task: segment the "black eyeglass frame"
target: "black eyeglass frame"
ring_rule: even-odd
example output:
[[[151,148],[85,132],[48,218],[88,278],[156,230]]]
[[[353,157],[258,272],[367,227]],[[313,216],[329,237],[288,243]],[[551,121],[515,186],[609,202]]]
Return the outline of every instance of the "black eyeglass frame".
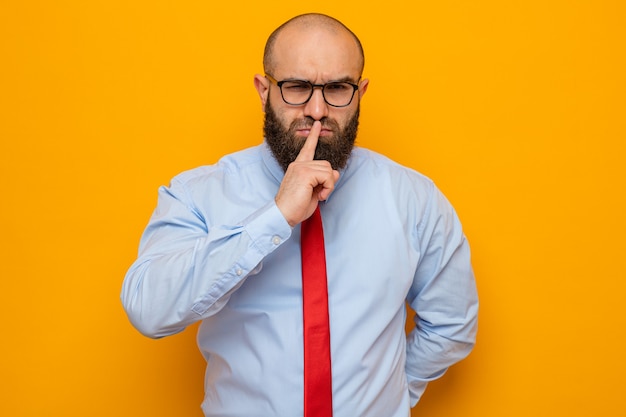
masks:
[[[269,74],[265,74],[266,78],[278,86],[281,93],[281,97],[285,103],[290,105],[297,106],[303,105],[307,103],[311,98],[314,92],[315,88],[320,88],[321,90],[324,101],[330,106],[340,108],[349,106],[353,100],[355,94],[359,87],[358,85],[345,81],[335,81],[323,84],[314,84],[309,81],[305,80],[293,79],[288,79],[279,81]],[[287,82],[301,82],[307,84],[311,86],[310,93],[307,99],[299,103],[294,103],[288,102],[285,98],[283,94],[282,85]],[[324,93],[326,86],[334,84],[345,84],[349,85],[354,89],[350,98],[347,104],[343,105],[336,105],[329,102],[326,98]]]

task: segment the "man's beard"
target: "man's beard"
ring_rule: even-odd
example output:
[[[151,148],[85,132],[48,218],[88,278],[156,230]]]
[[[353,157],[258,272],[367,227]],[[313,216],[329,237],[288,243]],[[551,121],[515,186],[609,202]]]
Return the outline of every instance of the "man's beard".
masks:
[[[307,138],[296,135],[297,130],[311,128],[315,120],[310,117],[294,120],[288,128],[284,128],[270,104],[269,99],[266,104],[264,131],[266,141],[275,158],[286,172],[288,165],[296,159]],[[328,161],[334,169],[338,170],[344,168],[353,149],[358,129],[360,110],[358,106],[356,111],[342,130],[336,120],[325,117],[320,120],[323,127],[330,128],[334,133],[330,136],[319,137],[315,153],[314,159]]]

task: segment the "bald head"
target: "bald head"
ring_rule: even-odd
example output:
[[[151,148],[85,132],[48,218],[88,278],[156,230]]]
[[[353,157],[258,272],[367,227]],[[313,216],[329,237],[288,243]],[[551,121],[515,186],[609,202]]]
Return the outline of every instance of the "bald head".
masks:
[[[359,75],[361,75],[364,67],[364,52],[360,41],[356,35],[340,21],[327,15],[313,13],[296,16],[284,23],[273,32],[268,39],[265,48],[263,60],[264,71],[270,74],[274,73],[277,64],[276,60],[275,47],[280,41],[281,35],[294,32],[303,33],[314,31],[322,31],[334,36],[343,36],[348,35],[352,40],[357,53],[358,58]]]

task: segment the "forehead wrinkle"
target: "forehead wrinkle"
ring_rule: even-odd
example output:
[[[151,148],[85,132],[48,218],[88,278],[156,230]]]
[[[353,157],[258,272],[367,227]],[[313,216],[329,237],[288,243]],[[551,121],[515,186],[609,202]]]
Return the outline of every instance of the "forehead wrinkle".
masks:
[[[315,27],[309,29],[299,30],[285,29],[277,40],[273,51],[273,67],[270,74],[283,79],[290,78],[306,80],[316,83],[323,83],[331,81],[354,81],[360,79],[360,72],[358,51],[355,47],[349,35],[341,31],[329,31]]]

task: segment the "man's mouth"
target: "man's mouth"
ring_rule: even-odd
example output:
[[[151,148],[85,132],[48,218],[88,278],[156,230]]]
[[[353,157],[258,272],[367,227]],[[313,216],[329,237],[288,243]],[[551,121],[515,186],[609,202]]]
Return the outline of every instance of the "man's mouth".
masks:
[[[303,128],[301,129],[297,129],[296,131],[297,135],[302,136],[308,137],[310,133],[311,129],[309,128]],[[334,133],[331,129],[323,127],[320,132],[319,136],[322,137],[330,136]]]

